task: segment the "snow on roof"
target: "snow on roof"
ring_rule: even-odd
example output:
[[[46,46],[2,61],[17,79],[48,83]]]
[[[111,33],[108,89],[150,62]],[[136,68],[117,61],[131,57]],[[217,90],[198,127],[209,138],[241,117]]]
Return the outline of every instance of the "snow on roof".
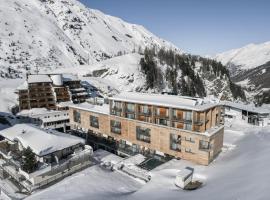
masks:
[[[17,90],[27,90],[28,89],[28,85],[27,81],[24,81],[23,84],[19,85],[17,88]]]
[[[42,83],[47,82],[51,83],[52,82],[51,78],[47,75],[41,74],[37,74],[35,75],[29,75],[28,78],[28,83]]]
[[[139,103],[144,104],[161,106],[177,108],[183,109],[196,110],[204,110],[208,109],[217,105],[216,103],[211,103],[210,101],[206,101],[200,98],[195,98],[183,96],[169,95],[154,94],[142,93],[127,92],[123,92],[118,95],[115,95],[117,96],[109,98],[112,100],[128,102],[135,103]]]
[[[177,174],[177,176],[183,178],[181,179],[185,179],[193,174],[193,171],[189,169],[185,168],[183,169],[181,169]]]
[[[68,134],[61,133],[56,131],[47,131],[39,128],[33,125],[27,124],[18,124],[14,126],[6,129],[2,131],[0,131],[0,135],[12,141],[16,140],[20,142],[24,148],[30,147],[36,155],[41,156],[42,156],[73,146],[77,144],[83,144],[86,142],[82,139]]]
[[[68,107],[73,105],[75,104],[71,101],[66,101],[68,102],[61,102],[56,105],[58,107]]]
[[[70,107],[73,108],[89,111],[99,113],[105,114],[109,114],[109,106],[108,104],[98,105],[94,105],[86,102],[84,103],[71,105]]]
[[[244,110],[250,112],[261,114],[270,114],[270,108],[268,107],[256,107],[252,104],[246,104],[233,102],[225,101],[221,103],[222,105],[232,107],[237,109]]]
[[[73,74],[63,74],[63,81],[79,81],[78,76]]]
[[[45,108],[33,108],[28,110],[23,110],[16,114],[19,116],[31,116],[43,114],[54,112]]]

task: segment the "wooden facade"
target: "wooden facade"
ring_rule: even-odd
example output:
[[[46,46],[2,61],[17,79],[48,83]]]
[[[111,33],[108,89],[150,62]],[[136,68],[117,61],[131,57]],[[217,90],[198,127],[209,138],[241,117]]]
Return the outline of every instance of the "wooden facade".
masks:
[[[57,103],[72,101],[74,103],[80,103],[85,102],[88,95],[85,90],[86,89],[82,88],[80,80],[70,80],[64,81],[62,85],[54,85],[53,81],[49,82],[36,82],[28,83],[26,88],[17,90],[19,105],[19,110],[25,110],[35,108],[46,108],[50,110],[56,108]],[[51,76],[47,74],[48,78]]]
[[[220,152],[223,145],[224,126],[219,122],[222,121],[221,113],[221,109],[218,105],[205,110],[200,111],[176,109],[177,108],[162,107],[151,105],[144,105],[135,103],[123,102],[114,102],[110,100],[110,114],[103,114],[98,112],[90,111],[77,107],[70,107],[69,113],[71,126],[74,129],[79,129],[107,137],[109,136],[120,142],[126,142],[138,148],[139,152],[147,150],[153,150],[176,157],[192,161],[199,164],[208,165]],[[90,116],[94,116],[98,121],[99,126],[93,127],[90,122]],[[75,120],[74,113],[80,116],[80,120]]]

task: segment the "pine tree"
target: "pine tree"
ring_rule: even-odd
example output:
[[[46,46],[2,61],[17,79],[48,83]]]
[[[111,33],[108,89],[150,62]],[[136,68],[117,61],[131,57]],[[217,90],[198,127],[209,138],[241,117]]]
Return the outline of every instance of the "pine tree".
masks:
[[[22,166],[21,164],[22,169],[28,173],[32,173],[36,168],[37,166],[37,162],[35,156],[35,155],[30,147],[27,147],[27,148],[23,150],[22,155]]]

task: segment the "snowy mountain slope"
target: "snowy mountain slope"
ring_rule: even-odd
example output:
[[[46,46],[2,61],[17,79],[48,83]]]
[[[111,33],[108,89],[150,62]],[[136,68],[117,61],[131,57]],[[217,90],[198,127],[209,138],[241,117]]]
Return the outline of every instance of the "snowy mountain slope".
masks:
[[[229,76],[224,71],[224,75],[221,71],[212,72],[215,70],[214,63],[205,63],[198,58],[194,65],[196,66],[185,66],[189,68],[188,72],[182,72],[188,68],[177,68],[177,70],[170,70],[173,68],[156,57],[157,68],[161,73],[158,79],[162,82],[162,85],[154,84],[154,88],[150,88],[147,83],[147,76],[142,69],[140,62],[144,55],[134,53],[112,58],[93,65],[85,66],[80,66],[76,68],[59,68],[53,71],[55,73],[71,73],[78,74],[81,80],[85,81],[99,89],[103,95],[113,94],[118,91],[156,92],[155,93],[165,92],[176,93],[180,95],[186,95],[205,96],[213,95],[221,99],[233,100],[238,98],[239,96],[235,95],[237,92],[233,90]],[[187,85],[197,84],[195,94],[184,93],[181,89],[183,82],[183,77]],[[176,77],[175,82],[172,82],[171,77]],[[176,83],[178,90],[173,91]],[[199,77],[202,82],[195,82]],[[193,90],[189,86],[187,90]],[[44,73],[49,73],[45,69]],[[191,76],[194,72],[195,77]],[[185,73],[185,77],[181,76]],[[197,79],[193,82],[193,78]],[[189,59],[187,62],[191,62]],[[168,71],[170,75],[168,77]],[[201,92],[205,90],[205,93]]]
[[[20,71],[34,70],[36,66],[52,69],[63,66],[68,67],[74,67],[89,63],[93,63],[113,57],[117,55],[138,51],[139,48],[143,49],[147,46],[154,46],[180,50],[170,43],[164,40],[159,38],[140,25],[130,24],[118,18],[106,15],[99,11],[86,8],[84,5],[75,0],[67,0],[63,1],[57,0],[6,0],[1,2],[0,7],[0,67],[5,69],[9,67]]]
[[[250,44],[248,45],[238,49],[234,49],[223,53],[217,54],[214,58],[219,61],[223,64],[228,66],[228,68],[233,76],[234,76],[246,70],[249,70],[264,64],[269,61],[270,61],[270,42],[264,42],[266,43],[258,44]]]
[[[139,90],[144,87],[145,79],[144,74],[140,70],[140,60],[142,57],[142,55],[135,53],[131,53],[133,54],[128,54],[120,56],[115,57],[92,65],[86,66],[80,66],[76,68],[58,68],[52,72],[59,73],[71,73],[78,74],[81,80],[86,81],[98,88],[104,94],[108,93],[110,89],[114,89],[118,91],[135,91]],[[46,73],[49,71],[43,71]]]

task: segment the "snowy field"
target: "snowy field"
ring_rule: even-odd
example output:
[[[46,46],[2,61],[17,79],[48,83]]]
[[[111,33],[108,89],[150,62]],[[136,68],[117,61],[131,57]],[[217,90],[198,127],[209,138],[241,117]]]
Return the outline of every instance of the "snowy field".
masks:
[[[270,172],[267,165],[270,163],[270,130],[266,128],[263,129],[244,125],[240,123],[235,123],[229,128],[227,127],[225,133],[225,139],[223,151],[217,159],[208,166],[199,166],[183,160],[173,160],[158,167],[151,172],[152,178],[150,182],[144,183],[119,172],[113,172],[107,171],[96,165],[65,179],[59,183],[44,190],[34,194],[27,199],[89,199],[93,200],[97,199],[101,200],[110,199],[145,199],[149,200],[153,199],[182,199],[205,199],[209,200],[224,199],[236,199],[241,200],[252,199],[269,199],[270,193],[270,187],[269,182]],[[204,183],[203,187],[195,191],[184,191],[178,188],[174,184],[175,176],[178,170],[188,166],[195,167],[194,179],[202,180]],[[108,155],[112,161],[118,158],[113,155]]]

